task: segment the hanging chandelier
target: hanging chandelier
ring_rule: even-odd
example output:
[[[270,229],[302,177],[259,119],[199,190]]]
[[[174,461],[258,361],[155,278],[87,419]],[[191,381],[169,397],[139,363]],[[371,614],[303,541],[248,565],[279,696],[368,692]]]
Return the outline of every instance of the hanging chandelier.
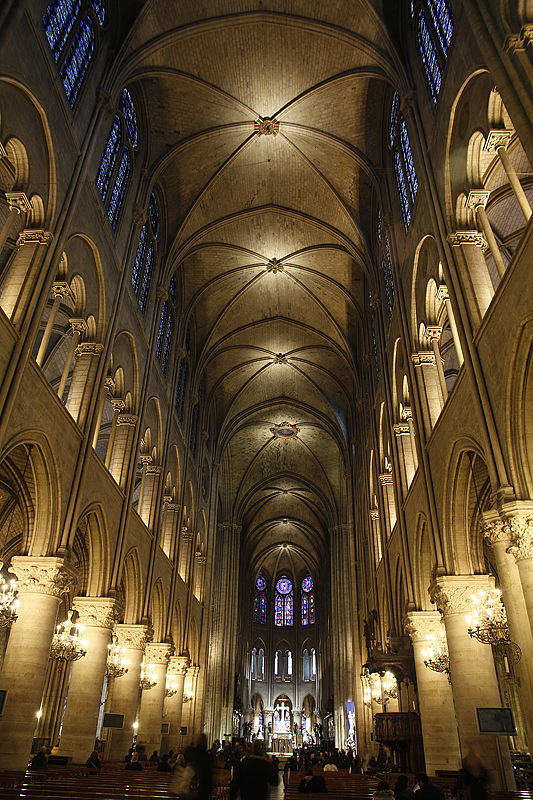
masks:
[[[108,645],[108,653],[106,669],[106,674],[110,677],[118,678],[127,673],[130,661],[125,658],[126,648],[120,648],[116,634],[113,634],[112,639],[112,643]]]
[[[166,677],[165,697],[171,697],[176,694],[178,690],[176,681],[174,676],[171,675]]]
[[[84,626],[72,622],[72,610],[64,622],[57,625],[55,634],[53,635],[50,654],[50,659],[57,661],[73,662],[85,656],[87,652],[86,648],[88,643],[82,637]]]
[[[481,590],[471,596],[473,607],[472,614],[467,615],[466,620],[469,625],[468,632],[470,636],[485,644],[498,645],[507,645],[511,643],[505,608],[501,599],[501,590],[492,587],[487,593]]]
[[[397,698],[398,692],[396,678],[392,672],[387,671],[381,677],[379,673],[363,673],[363,681],[364,685],[363,696],[364,703],[367,707],[371,707],[373,702],[382,705],[386,704],[389,700]]]
[[[183,702],[186,703],[192,701],[194,695],[191,690],[186,692],[184,692],[183,697]]]
[[[17,582],[13,579],[7,582],[0,575],[0,587],[1,591],[0,598],[0,627],[7,627],[12,625],[17,618],[17,611],[19,604],[17,597],[17,590],[18,592]]]
[[[451,682],[449,664],[449,655],[444,630],[440,635],[441,640],[439,643],[433,634],[426,636],[428,643],[428,650],[423,650],[422,654],[424,658],[424,663],[426,667],[434,671],[447,674],[449,683]]]
[[[153,664],[147,664],[143,661],[141,665],[140,684],[141,689],[146,691],[153,688],[157,685],[156,676]]]

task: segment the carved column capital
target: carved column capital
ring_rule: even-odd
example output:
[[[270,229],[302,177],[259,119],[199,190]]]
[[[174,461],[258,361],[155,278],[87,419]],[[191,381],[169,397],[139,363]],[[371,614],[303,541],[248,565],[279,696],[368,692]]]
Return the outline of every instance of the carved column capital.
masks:
[[[490,195],[490,191],[486,190],[476,189],[469,192],[466,202],[466,206],[471,209],[476,210],[481,207],[485,208]]]
[[[74,590],[77,580],[73,567],[60,558],[48,557],[16,556],[11,559],[10,570],[17,576],[19,594],[28,593],[46,594],[58,598],[65,594]]]
[[[167,674],[172,675],[185,676],[190,663],[188,656],[171,656],[169,659]]]
[[[49,245],[53,240],[53,234],[49,231],[42,229],[26,229],[21,231],[17,240],[16,245],[17,247],[21,247],[27,244],[40,244]]]
[[[377,509],[371,509],[369,513],[371,521],[372,520],[379,520],[379,510]]]
[[[121,398],[111,398],[110,401],[111,404],[115,413],[118,412],[120,415],[120,412],[124,410],[125,406],[125,401]]]
[[[393,483],[393,478],[391,473],[387,472],[385,473],[381,473],[379,476],[379,480],[381,485],[383,486],[388,485],[392,485]]]
[[[156,298],[160,301],[165,302],[168,298],[168,288],[164,286],[160,285],[159,284],[156,288]]]
[[[511,541],[510,532],[496,509],[484,512],[481,516],[481,527],[484,538],[492,545],[502,541],[508,545]]]
[[[415,367],[417,366],[428,365],[436,366],[436,358],[434,352],[430,351],[423,351],[411,354],[411,359]]]
[[[137,204],[133,204],[132,211],[132,218],[133,222],[136,226],[140,228],[146,223],[147,219],[147,215],[143,208]]]
[[[449,234],[447,238],[448,243],[452,246],[473,245],[485,250],[489,246],[484,235],[477,231],[471,230],[469,231],[458,231],[452,234]]]
[[[110,598],[82,597],[75,597],[73,603],[73,607],[79,614],[79,622],[85,626],[92,627],[106,628],[110,630],[114,628],[116,622],[120,615],[120,608],[114,599]]]
[[[99,86],[97,89],[97,101],[98,105],[102,108],[103,112],[103,116],[105,120],[109,119],[111,117],[115,115],[115,110],[113,100],[111,96],[103,87]]]
[[[149,663],[158,664],[168,664],[169,659],[172,654],[172,647],[167,643],[152,643],[154,642],[146,644],[145,655],[145,661]]]
[[[485,141],[483,149],[487,152],[497,152],[500,148],[507,149],[513,135],[513,131],[505,129],[498,129],[494,130],[490,130],[488,135]]]
[[[83,356],[99,356],[102,352],[104,348],[103,344],[91,342],[83,342],[76,346],[75,355],[77,358]]]
[[[121,648],[125,647],[128,649],[144,651],[147,644],[153,638],[153,631],[150,626],[144,625],[119,624],[115,627],[114,631],[117,636],[118,643]]]
[[[67,282],[63,281],[55,281],[52,286],[52,291],[54,298],[58,297],[63,298],[70,296],[71,294],[70,288]]]
[[[494,578],[490,575],[461,575],[459,576],[439,576],[429,588],[431,602],[436,604],[439,611],[445,617],[457,614],[469,614],[472,609],[471,595],[480,589],[488,591],[494,587]]]
[[[442,631],[442,618],[440,613],[435,611],[420,611],[416,612],[411,612],[407,614],[403,621],[404,630],[414,644],[420,642],[426,643],[428,636],[433,635],[438,639]]]
[[[29,214],[32,210],[31,204],[27,196],[24,192],[6,192],[5,195],[10,211],[15,210],[19,214],[25,213]]]
[[[410,434],[408,422],[402,423],[393,423],[393,429],[394,433],[398,436],[406,435],[408,436]]]
[[[88,330],[88,326],[84,318],[70,318],[69,321],[72,331],[81,335],[85,335]]]
[[[120,414],[117,419],[117,425],[129,425],[133,426],[137,424],[138,418],[135,414]]]
[[[402,408],[402,413],[401,415],[403,419],[407,421],[413,419],[412,409],[410,406],[406,406]]]
[[[438,288],[437,290],[436,297],[439,302],[442,302],[449,299],[449,293],[448,288],[445,284],[441,284]]]
[[[400,107],[401,112],[404,117],[409,118],[411,110],[417,101],[417,91],[413,89],[409,91],[401,98]]]
[[[428,326],[426,329],[426,336],[429,341],[435,340],[439,343],[442,333],[442,326]]]

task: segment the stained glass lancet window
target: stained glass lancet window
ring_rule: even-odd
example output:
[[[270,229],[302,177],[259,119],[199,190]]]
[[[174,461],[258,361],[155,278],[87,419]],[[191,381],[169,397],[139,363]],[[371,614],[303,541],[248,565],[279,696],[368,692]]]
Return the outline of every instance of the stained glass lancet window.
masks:
[[[275,609],[275,617],[274,622],[276,626],[293,626],[294,610],[293,589],[292,582],[285,574],[276,582]]]
[[[133,101],[127,88],[124,88],[122,98],[122,104],[126,126],[129,138],[133,147],[137,147],[138,141],[138,130],[137,117]]]
[[[434,25],[438,35],[440,44],[444,54],[447,58],[449,48],[453,34],[454,26],[454,18],[447,0],[428,0],[427,4]]]
[[[92,7],[94,11],[100,25],[102,26],[105,21],[105,11],[106,13],[105,4],[105,0],[93,0]]]
[[[131,168],[131,157],[129,149],[126,148],[123,152],[119,167],[109,202],[107,214],[113,230],[115,230],[126,187],[129,179]]]
[[[257,680],[264,681],[264,660],[265,656],[263,647],[258,650],[257,663]]]
[[[59,60],[60,55],[72,29],[80,10],[81,4],[81,0],[55,0],[49,3],[43,17],[43,23],[48,41],[56,62]]]
[[[189,362],[191,351],[191,332],[190,325],[188,325],[185,338],[185,356],[181,359],[178,371],[178,377],[175,400],[175,409],[181,425],[183,424],[185,403],[189,371]]]
[[[315,620],[314,591],[313,582],[311,576],[307,575],[303,580],[301,586],[301,621],[302,625],[310,625],[314,624]]]
[[[431,93],[433,101],[436,105],[442,82],[442,70],[439,62],[435,45],[430,33],[424,12],[420,11],[418,17],[418,44],[428,83]]]
[[[85,75],[94,51],[95,43],[94,25],[91,19],[88,15],[82,20],[74,38],[72,45],[69,49],[60,72],[64,87],[71,106],[73,106]]]
[[[259,624],[266,624],[266,581],[262,573],[259,573],[256,580],[254,595],[254,607],[253,622]]]
[[[388,318],[391,319],[392,313],[392,309],[395,297],[395,291],[389,240],[387,234],[384,235],[384,243],[381,261],[381,270],[387,305]]]
[[[414,19],[416,10],[417,42],[434,105],[436,104],[441,87],[443,75],[455,24],[448,0],[419,0],[411,5],[411,18]]]
[[[107,139],[105,148],[102,154],[100,165],[96,179],[96,183],[103,200],[105,199],[111,176],[120,146],[120,120],[118,116],[115,116]]]
[[[405,227],[406,231],[411,223],[412,207],[416,198],[418,187],[418,182],[407,126],[405,120],[398,110],[398,95],[396,91],[391,104],[391,109],[389,135],[397,187]]]
[[[152,275],[156,241],[159,234],[159,224],[154,225],[154,219],[158,221],[159,215],[157,200],[153,191],[150,197],[149,209],[150,223],[146,222],[141,229],[131,278],[132,288],[138,299],[141,312],[145,313],[146,306]],[[169,285],[169,294],[171,301],[175,306],[177,298],[177,291],[175,277],[173,276]]]

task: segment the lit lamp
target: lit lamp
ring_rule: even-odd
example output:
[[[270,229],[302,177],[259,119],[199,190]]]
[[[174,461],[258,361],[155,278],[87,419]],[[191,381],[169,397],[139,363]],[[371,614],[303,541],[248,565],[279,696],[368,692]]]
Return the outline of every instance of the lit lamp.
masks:
[[[55,634],[53,635],[50,654],[50,660],[72,662],[81,658],[86,655],[87,651],[86,649],[88,642],[82,638],[84,626],[72,622],[72,610],[64,622],[57,625]]]
[[[466,616],[466,620],[469,625],[468,632],[470,636],[486,644],[510,644],[510,636],[505,609],[501,597],[501,590],[492,587],[489,592],[479,591],[471,596],[473,607],[473,613]]]
[[[191,690],[184,692],[183,697],[183,702],[187,703],[188,702],[192,701],[194,695]]]
[[[108,653],[106,669],[106,674],[110,677],[118,678],[127,673],[130,661],[125,658],[126,648],[120,648],[116,634],[113,634],[112,639],[112,643],[108,645]]]
[[[437,643],[437,639],[433,634],[427,635],[428,646],[428,650],[423,650],[422,654],[424,658],[424,663],[426,667],[434,671],[447,674],[448,680],[451,684],[449,664],[449,655],[444,630],[440,635],[441,641]]]
[[[142,690],[149,690],[153,688],[157,685],[156,676],[153,664],[146,664],[143,660],[141,667],[140,686]]]
[[[171,675],[166,677],[165,697],[170,697],[174,696],[177,692],[177,684],[174,676]]]

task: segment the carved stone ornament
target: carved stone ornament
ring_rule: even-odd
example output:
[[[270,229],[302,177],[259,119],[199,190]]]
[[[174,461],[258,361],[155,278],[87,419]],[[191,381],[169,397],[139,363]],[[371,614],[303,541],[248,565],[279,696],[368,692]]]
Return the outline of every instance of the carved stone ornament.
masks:
[[[149,464],[148,463],[146,471],[147,475],[160,475],[163,468],[159,465],[155,465]]]
[[[392,474],[388,472],[387,473],[383,473],[379,475],[379,479],[380,483],[382,486],[387,485],[393,485],[393,481]]]
[[[138,418],[136,415],[130,414],[120,414],[117,419],[117,425],[129,425],[133,426],[137,424]]]
[[[420,352],[411,354],[411,360],[415,366],[430,365],[436,366],[436,358],[434,352],[430,351],[422,351]]]
[[[115,627],[115,632],[120,648],[125,647],[128,649],[144,651],[147,644],[153,638],[153,631],[149,626],[143,625],[134,625],[120,624]]]
[[[185,676],[190,663],[188,656],[171,656],[168,664],[167,671],[167,675]]]
[[[442,333],[442,326],[428,326],[426,329],[426,336],[429,341],[433,341],[434,339],[439,343]]]
[[[167,643],[152,643],[147,644],[145,651],[145,660],[149,663],[166,665],[172,653],[172,646]]]
[[[132,218],[133,222],[136,226],[140,228],[146,223],[147,219],[147,215],[145,211],[142,207],[137,204],[133,204],[132,211]]]
[[[50,231],[46,231],[43,229],[26,229],[21,231],[17,240],[16,245],[18,248],[27,244],[49,245],[53,240],[53,235]]]
[[[119,413],[123,411],[125,407],[125,402],[120,398],[111,398],[110,401],[114,411]]]
[[[511,546],[507,548],[507,552],[514,556],[516,561],[533,558],[533,515],[531,516],[515,516],[506,519],[505,526],[505,530],[507,531],[512,542]]]
[[[499,148],[507,149],[513,134],[512,130],[501,129],[497,130],[490,130],[483,148],[487,152],[497,152]]]
[[[406,422],[404,423],[393,423],[393,429],[394,433],[398,436],[402,436],[409,435],[409,426]]]
[[[409,91],[401,98],[400,107],[401,112],[404,117],[409,118],[411,110],[417,101],[417,91],[413,89]]]
[[[379,513],[378,509],[371,509],[369,513],[371,521],[372,520],[379,520]]]
[[[484,537],[491,545],[502,541],[510,545],[510,534],[499,514],[497,510],[490,510],[481,514],[481,529]]]
[[[104,121],[115,115],[115,111],[114,104],[111,96],[103,87],[99,86],[97,89],[97,102],[101,107],[103,111]]]
[[[190,542],[193,538],[193,533],[187,530],[182,530],[181,539],[185,542]]]
[[[88,330],[87,322],[82,318],[70,318],[69,321],[72,331],[80,334],[81,335],[85,335]]]
[[[297,438],[298,434],[300,430],[296,425],[290,424],[287,420],[279,424],[275,424],[270,430],[271,433],[278,438],[287,440],[285,439]]]
[[[401,417],[407,421],[411,419],[412,421],[413,417],[412,412],[412,408],[409,406],[405,406],[404,408],[403,406]]]
[[[278,353],[273,359],[273,363],[276,364],[285,364],[286,366],[287,362],[288,364],[287,357],[281,353]]]
[[[468,195],[466,202],[467,209],[468,208],[476,210],[480,207],[485,208],[490,195],[490,191],[486,190],[478,190],[471,190]]]
[[[284,271],[284,267],[276,258],[272,258],[268,263],[266,268],[267,272],[276,274],[276,273]]]
[[[64,594],[73,591],[77,581],[75,573],[71,566],[65,563],[64,559],[51,557],[14,556],[11,562],[10,570],[17,576],[19,594],[30,593],[44,594],[59,598]]]
[[[436,298],[439,302],[443,302],[449,299],[449,294],[448,287],[444,284],[440,284],[437,290]]]
[[[52,287],[52,291],[54,298],[58,297],[63,298],[70,296],[71,294],[70,288],[67,282],[61,281],[54,282]]]
[[[260,117],[255,121],[254,126],[254,131],[259,135],[272,135],[276,136],[279,131],[279,122],[275,119],[266,117],[262,118]]]
[[[364,368],[368,369],[371,365],[371,358],[369,354],[364,354],[362,357],[362,363]],[[364,406],[363,402],[361,400],[362,406],[361,411]]]
[[[77,358],[83,356],[99,356],[102,352],[104,348],[102,344],[91,342],[86,342],[78,344],[75,351],[75,355]]]
[[[187,676],[191,677],[193,679],[197,678],[199,674],[200,670],[200,667],[194,665],[187,668]]]
[[[371,297],[370,302],[370,306],[373,308],[378,308],[381,304],[381,297],[379,293],[373,293]]]
[[[207,560],[207,556],[197,553],[195,555],[195,560],[198,566],[204,566]]]
[[[19,214],[24,213],[31,213],[32,207],[27,195],[23,192],[6,192],[5,195],[10,210],[16,210]]]
[[[511,55],[516,51],[525,50],[533,37],[533,25],[529,24],[525,24],[520,30],[519,34],[512,34],[507,37],[504,47],[507,52]]]
[[[168,289],[162,285],[158,285],[156,288],[156,296],[159,301],[165,302],[168,298]]]
[[[494,587],[494,577],[487,575],[468,575],[464,576],[439,576],[429,588],[431,602],[436,604],[439,611],[444,617],[456,614],[469,614],[472,609],[472,602],[471,597],[473,593],[480,589],[487,591]]]
[[[448,243],[452,246],[473,245],[484,249],[488,247],[488,244],[483,234],[477,231],[472,230],[470,231],[458,231],[453,234],[449,234],[447,238]]]
[[[420,642],[427,643],[427,635],[434,635],[438,640],[443,629],[441,616],[438,612],[428,611],[422,611],[408,613],[403,621],[404,632],[410,637],[412,642],[416,643]]]
[[[106,628],[110,630],[114,628],[116,622],[120,615],[120,610],[115,600],[110,598],[76,597],[73,602],[73,607],[79,614],[79,623],[89,627]]]

